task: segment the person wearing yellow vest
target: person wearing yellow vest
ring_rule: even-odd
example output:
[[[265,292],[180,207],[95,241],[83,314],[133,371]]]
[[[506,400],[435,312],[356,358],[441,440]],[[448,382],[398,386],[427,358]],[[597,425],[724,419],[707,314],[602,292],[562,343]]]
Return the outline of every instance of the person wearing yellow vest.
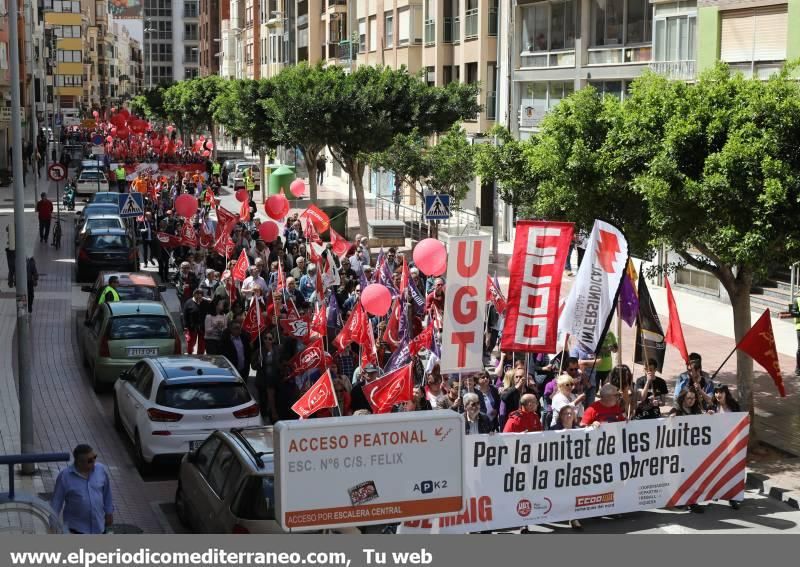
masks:
[[[217,176],[219,176],[221,172],[221,164],[218,162],[213,162],[212,167],[212,175]]]
[[[245,188],[249,194],[250,201],[252,200],[252,196],[255,189],[255,183],[252,172],[250,168],[245,170],[243,175],[243,179],[245,186]]]
[[[120,163],[116,168],[115,173],[117,184],[118,192],[122,193],[126,192],[127,188],[126,173],[124,166]]]
[[[102,290],[98,296],[98,305],[101,305],[107,302],[117,302],[121,300],[116,288],[119,286],[119,281],[118,276],[110,276],[108,283]]]

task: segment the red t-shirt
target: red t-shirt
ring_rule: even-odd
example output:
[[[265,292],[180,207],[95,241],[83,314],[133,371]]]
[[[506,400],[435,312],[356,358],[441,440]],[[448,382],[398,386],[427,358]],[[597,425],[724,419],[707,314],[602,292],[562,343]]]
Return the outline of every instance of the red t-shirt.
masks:
[[[519,410],[516,410],[510,414],[502,432],[507,433],[538,432],[544,430],[540,419],[537,413]]]
[[[616,404],[610,407],[604,406],[600,401],[596,401],[589,406],[585,411],[581,423],[582,427],[590,425],[596,421],[601,423],[625,421],[625,415],[621,408]]]
[[[36,205],[36,210],[38,214],[38,218],[41,220],[50,220],[52,217],[53,207],[53,203],[48,200],[39,200]]]

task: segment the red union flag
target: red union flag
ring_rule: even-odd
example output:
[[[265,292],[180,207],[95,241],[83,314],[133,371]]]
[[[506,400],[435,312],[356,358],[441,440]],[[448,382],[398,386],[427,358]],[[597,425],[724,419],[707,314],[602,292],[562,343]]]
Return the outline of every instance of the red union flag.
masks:
[[[173,248],[177,247],[181,245],[181,238],[175,235],[170,234],[162,232],[157,232],[157,238],[163,248]]]
[[[312,204],[301,214],[301,217],[306,216],[311,220],[316,230],[320,233],[325,232],[330,227],[330,220],[327,214],[320,209],[316,205]]]
[[[305,418],[324,408],[331,408],[336,406],[337,402],[331,376],[327,370],[291,408],[294,412],[302,418]]]
[[[517,223],[508,298],[506,305],[506,319],[502,335],[501,349],[513,351],[553,353],[557,351],[557,327],[561,282],[573,231],[573,223],[522,220]]]
[[[189,221],[185,221],[180,231],[181,241],[182,244],[189,246],[193,248],[198,248],[198,237],[196,232],[191,222]]]
[[[362,385],[362,390],[375,414],[391,412],[394,405],[413,400],[413,384],[412,369],[413,363],[408,364],[368,384]]]
[[[489,235],[463,236],[450,239],[450,248],[448,256],[447,281],[442,327],[442,343],[453,347],[443,349],[440,364],[441,372],[445,374],[483,370],[483,334],[484,330],[486,286],[489,256]]]
[[[267,318],[261,309],[261,305],[259,301],[251,301],[251,303],[246,313],[242,326],[242,330],[250,335],[255,340],[267,326]]]
[[[333,252],[338,256],[344,256],[349,250],[351,245],[349,241],[331,228],[330,229],[330,236],[332,247]]]
[[[742,339],[736,348],[746,353],[762,366],[772,378],[778,390],[781,397],[785,397],[786,393],[782,378],[771,321],[769,308],[767,309]]]
[[[623,233],[613,225],[603,221],[595,220],[583,259],[559,320],[558,331],[561,337],[567,332],[576,339],[583,349],[589,352],[597,352],[608,323],[616,304],[617,293],[627,266],[628,254],[628,243]],[[563,264],[559,269],[559,273],[563,268]]]
[[[367,327],[367,316],[359,300],[352,310],[343,328],[333,341],[333,345],[341,352],[345,347],[354,341],[361,342],[362,335]]]
[[[239,258],[236,262],[231,272],[232,278],[237,281],[243,281],[247,277],[249,266],[249,259],[244,250],[242,250]]]
[[[502,290],[500,289],[499,285],[487,275],[487,293],[486,300],[492,302],[498,314],[505,311],[507,304],[506,300],[503,296]]]
[[[321,339],[317,339],[309,344],[305,349],[294,356],[287,363],[290,375],[297,375],[315,368],[324,368],[325,360],[325,355],[323,343]]]

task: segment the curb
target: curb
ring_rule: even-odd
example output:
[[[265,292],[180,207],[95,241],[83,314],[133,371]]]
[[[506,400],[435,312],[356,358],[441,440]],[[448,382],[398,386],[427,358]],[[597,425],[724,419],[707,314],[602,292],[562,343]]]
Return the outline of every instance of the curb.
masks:
[[[745,483],[747,488],[756,489],[762,494],[780,501],[795,509],[800,509],[800,492],[787,490],[774,485],[769,476],[749,471],[746,474],[746,479]]]

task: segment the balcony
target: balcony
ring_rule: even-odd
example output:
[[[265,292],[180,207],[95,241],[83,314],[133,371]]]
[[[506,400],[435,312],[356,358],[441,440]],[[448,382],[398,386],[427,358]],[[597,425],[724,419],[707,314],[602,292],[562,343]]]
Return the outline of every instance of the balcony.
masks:
[[[424,41],[425,45],[433,45],[436,40],[436,36],[435,19],[429,19],[424,21]]]
[[[520,68],[546,68],[575,67],[575,50],[565,50],[567,51],[549,52],[531,52],[527,51],[520,53]]]
[[[496,120],[496,114],[497,98],[496,91],[492,91],[487,93],[486,100],[486,104],[485,108],[487,120]]]
[[[589,65],[639,64],[648,63],[652,60],[652,47],[649,45],[645,46],[631,47],[591,48],[588,50],[589,58]]]
[[[444,32],[443,43],[460,43],[460,17],[444,17]]]
[[[648,65],[652,71],[671,80],[688,81],[694,81],[696,77],[696,61],[664,61],[652,62]]]
[[[478,9],[474,9],[465,11],[465,35],[464,33],[465,40],[477,38],[479,34],[478,17]]]

